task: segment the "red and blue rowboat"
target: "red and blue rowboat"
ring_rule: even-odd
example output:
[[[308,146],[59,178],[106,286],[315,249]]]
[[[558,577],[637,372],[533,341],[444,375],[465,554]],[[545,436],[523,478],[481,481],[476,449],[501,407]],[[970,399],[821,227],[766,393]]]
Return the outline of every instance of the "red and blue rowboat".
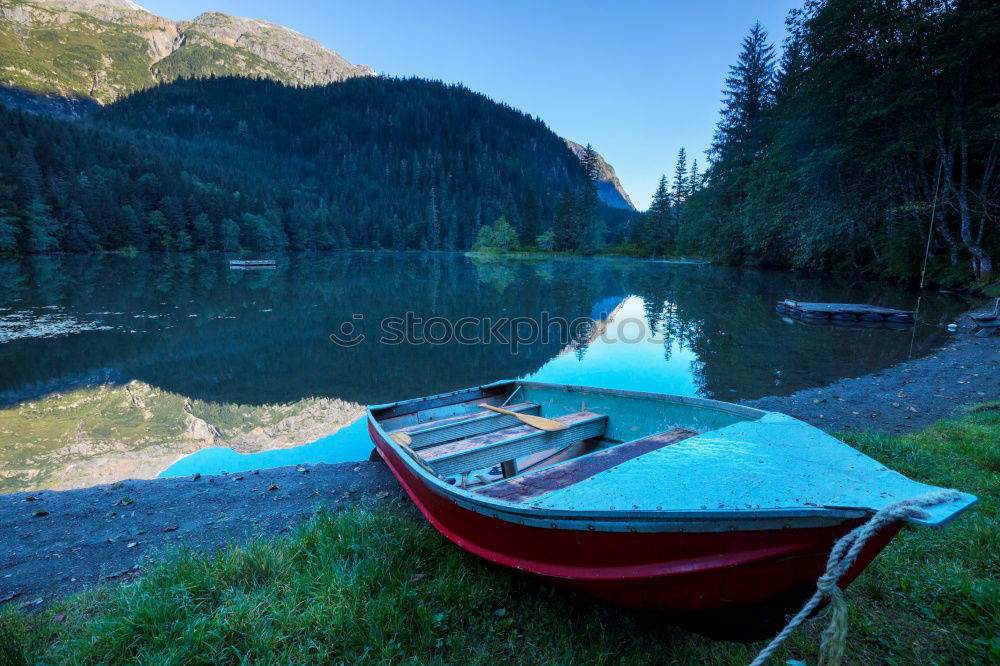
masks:
[[[813,593],[834,543],[882,507],[938,489],[908,479],[822,431],[786,415],[708,399],[541,383],[506,381],[456,392],[368,407],[368,427],[376,449],[426,518],[452,542],[490,561],[616,604],[669,612],[678,623],[720,638],[756,639],[769,635]],[[880,530],[839,583],[847,586],[900,530],[901,521]],[[962,493],[958,500],[928,508],[926,516],[909,522],[942,527],[977,500]],[[558,429],[544,429],[521,422],[525,415],[556,421]],[[498,413],[485,406],[501,407],[511,413]]]

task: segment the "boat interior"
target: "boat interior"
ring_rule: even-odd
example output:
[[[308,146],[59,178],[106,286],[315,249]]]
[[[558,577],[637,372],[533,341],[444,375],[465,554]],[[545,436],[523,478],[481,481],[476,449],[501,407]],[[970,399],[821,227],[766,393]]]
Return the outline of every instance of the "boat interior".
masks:
[[[696,435],[742,421],[759,418],[761,411],[692,398],[665,399],[657,395],[523,382],[509,382],[375,408],[371,412],[382,429],[420,466],[443,481],[482,496],[520,504],[574,484],[627,461]],[[528,422],[534,417],[541,417],[543,422]],[[509,414],[490,409],[499,407]]]

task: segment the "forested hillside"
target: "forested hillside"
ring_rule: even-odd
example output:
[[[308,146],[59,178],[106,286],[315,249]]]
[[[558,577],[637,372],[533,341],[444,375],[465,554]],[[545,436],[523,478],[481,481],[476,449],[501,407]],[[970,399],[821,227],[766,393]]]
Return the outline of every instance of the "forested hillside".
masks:
[[[930,228],[930,275],[936,282],[955,283],[989,279],[1000,251],[1000,194],[997,173],[1000,132],[1000,74],[996,49],[1000,42],[1000,4],[986,0],[810,0],[787,21],[791,35],[779,58],[761,26],[756,26],[743,44],[743,52],[726,81],[725,104],[710,155],[711,162],[704,188],[700,178],[690,179],[678,198],[666,198],[666,189],[650,211],[664,221],[639,240],[681,252],[702,254],[735,263],[867,271],[902,279],[919,280]]]
[[[460,87],[426,81],[365,77],[320,87],[294,88],[273,81],[233,78],[179,81],[138,93],[105,108],[81,125],[0,110],[0,249],[13,252],[78,251],[130,248],[141,250],[254,250],[376,248],[419,249],[469,249],[481,228],[503,215],[521,244],[532,245],[552,227],[562,196],[561,226],[573,238],[560,249],[598,250],[610,231],[599,218],[594,187],[571,150],[539,120]],[[588,240],[578,249],[577,231]]]

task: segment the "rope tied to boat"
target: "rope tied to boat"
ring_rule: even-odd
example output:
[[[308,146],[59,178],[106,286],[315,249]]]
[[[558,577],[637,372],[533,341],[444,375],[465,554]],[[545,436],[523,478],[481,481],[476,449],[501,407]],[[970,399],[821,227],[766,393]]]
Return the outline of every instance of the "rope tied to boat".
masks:
[[[838,581],[849,570],[870,538],[888,524],[910,518],[928,518],[929,514],[923,508],[958,500],[961,496],[958,491],[948,489],[935,491],[894,503],[883,508],[864,524],[856,528],[837,541],[828,558],[826,571],[817,581],[817,591],[776,637],[759,653],[750,666],[763,666],[778,648],[820,605],[826,599],[830,599],[830,620],[821,635],[819,666],[837,666],[841,661],[845,651],[848,625],[848,605]]]

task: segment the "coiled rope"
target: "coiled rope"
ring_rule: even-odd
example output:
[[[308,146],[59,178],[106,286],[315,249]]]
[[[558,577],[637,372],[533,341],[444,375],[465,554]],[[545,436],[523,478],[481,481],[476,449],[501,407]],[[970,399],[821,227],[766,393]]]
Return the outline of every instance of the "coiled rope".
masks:
[[[846,646],[848,605],[838,582],[854,563],[866,542],[883,527],[893,522],[910,518],[928,518],[929,514],[922,508],[954,501],[960,498],[960,492],[953,490],[938,490],[892,504],[880,510],[867,522],[848,533],[835,544],[829,556],[825,573],[817,581],[817,591],[812,597],[777,636],[759,653],[750,666],[762,666],[785,640],[817,609],[824,599],[830,598],[830,620],[821,635],[819,666],[837,666],[841,662]]]

